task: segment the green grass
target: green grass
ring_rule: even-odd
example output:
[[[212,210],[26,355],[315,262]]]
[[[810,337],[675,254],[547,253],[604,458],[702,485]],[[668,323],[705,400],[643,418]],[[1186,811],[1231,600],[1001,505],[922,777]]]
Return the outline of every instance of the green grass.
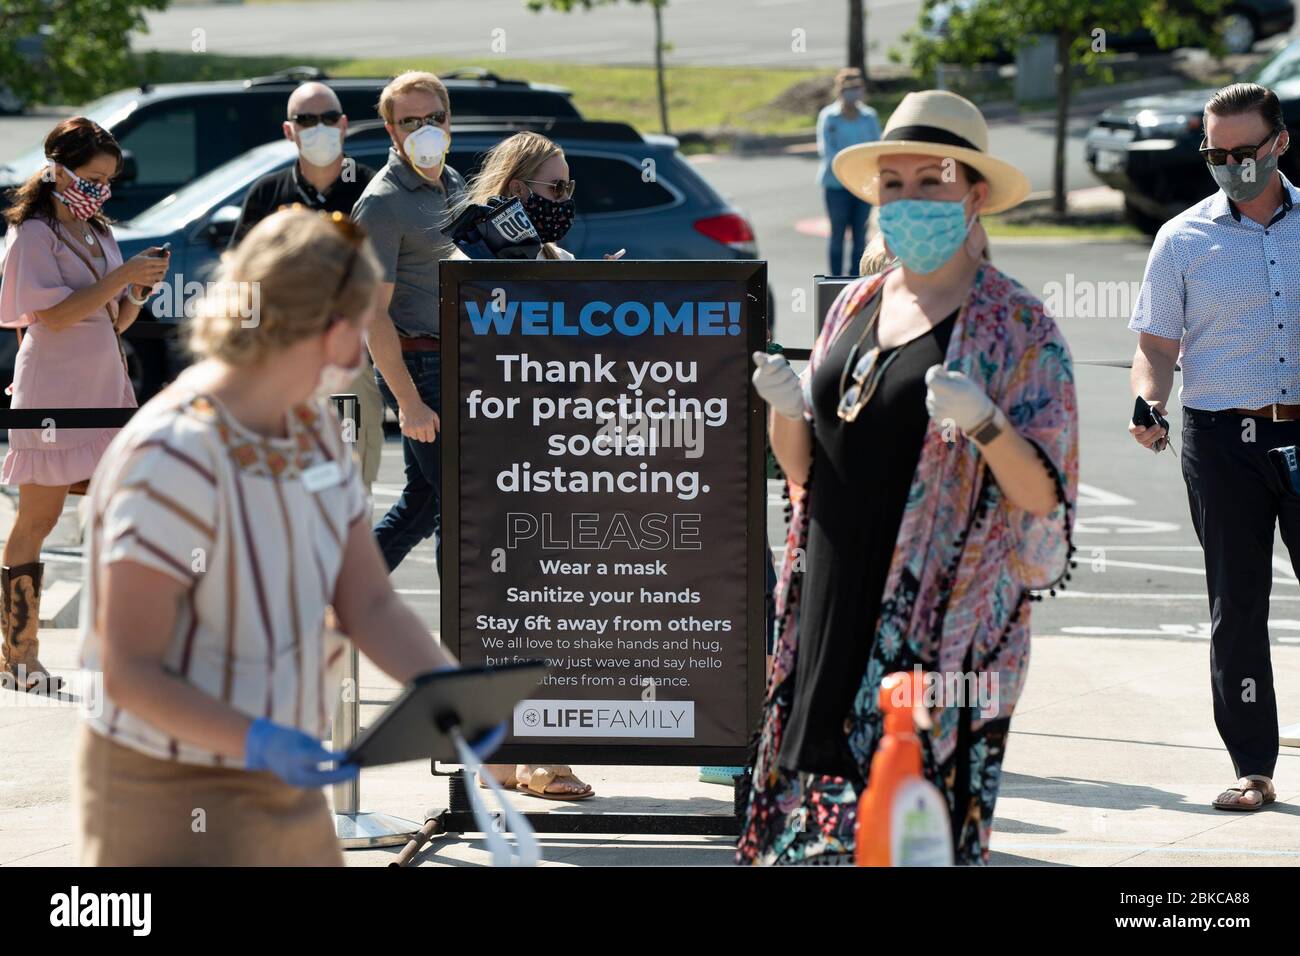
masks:
[[[981,218],[990,239],[1005,238],[1069,238],[1083,240],[1140,240],[1149,238],[1134,226],[1124,223],[1106,223],[1066,224],[1047,222],[1013,223],[1005,222],[995,215]]]
[[[586,118],[626,121],[645,133],[660,131],[655,75],[652,67],[620,67],[492,58],[472,59],[437,57],[335,59],[293,55],[250,57],[178,53],[153,53],[140,56],[142,75],[154,83],[241,78],[266,74],[295,65],[312,64],[338,77],[386,77],[410,68],[440,72],[459,67],[482,67],[505,77],[559,85],[574,91],[574,103]],[[711,130],[723,127],[745,132],[782,133],[813,130],[816,112],[794,112],[772,107],[772,101],[798,82],[829,75],[832,71],[681,66],[668,70],[668,110],[673,132]]]

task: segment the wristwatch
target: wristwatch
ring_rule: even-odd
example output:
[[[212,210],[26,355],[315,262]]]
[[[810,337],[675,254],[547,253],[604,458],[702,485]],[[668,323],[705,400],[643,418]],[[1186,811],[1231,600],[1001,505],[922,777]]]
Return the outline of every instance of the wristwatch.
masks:
[[[985,421],[967,433],[970,438],[980,445],[985,445],[997,437],[1003,431],[998,410],[995,406],[993,411]]]

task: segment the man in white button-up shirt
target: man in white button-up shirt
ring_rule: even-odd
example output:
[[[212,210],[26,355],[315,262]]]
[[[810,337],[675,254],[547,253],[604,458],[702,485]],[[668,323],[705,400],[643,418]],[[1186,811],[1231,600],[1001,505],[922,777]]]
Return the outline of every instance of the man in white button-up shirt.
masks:
[[[1273,774],[1278,755],[1278,721],[1269,650],[1268,617],[1275,524],[1300,571],[1300,499],[1284,490],[1267,457],[1269,448],[1300,443],[1300,248],[1300,193],[1276,167],[1290,142],[1276,94],[1255,84],[1234,84],[1218,91],[1205,107],[1202,153],[1217,191],[1163,225],[1153,244],[1137,308],[1129,326],[1140,334],[1131,374],[1132,389],[1163,414],[1180,352],[1183,381],[1179,395],[1183,407],[1182,464],[1193,522],[1204,552],[1212,623],[1211,672],[1215,721],[1239,780],[1214,800],[1215,808],[1253,811],[1274,800]],[[1130,425],[1129,430],[1144,447],[1164,447],[1165,429]]]

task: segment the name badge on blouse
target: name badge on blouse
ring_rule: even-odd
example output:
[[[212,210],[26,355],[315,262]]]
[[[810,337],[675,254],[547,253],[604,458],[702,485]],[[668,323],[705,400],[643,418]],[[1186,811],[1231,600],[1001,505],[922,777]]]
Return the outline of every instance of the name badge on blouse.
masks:
[[[337,462],[329,461],[304,470],[301,475],[303,484],[308,491],[315,493],[337,485],[342,481],[343,473]]]

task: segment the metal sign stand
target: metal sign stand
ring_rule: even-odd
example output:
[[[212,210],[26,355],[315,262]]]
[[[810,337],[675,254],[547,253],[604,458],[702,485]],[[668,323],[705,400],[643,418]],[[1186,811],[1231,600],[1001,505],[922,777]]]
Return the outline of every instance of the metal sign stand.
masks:
[[[697,836],[739,836],[752,778],[748,770],[734,779],[733,814],[682,814],[578,812],[578,807],[566,812],[523,813],[535,832],[557,834],[618,834],[625,833]],[[479,829],[474,819],[463,773],[458,771],[449,775],[449,807],[439,815],[440,825],[437,832],[444,834],[476,833]],[[435,762],[433,769],[434,775],[442,775]]]
[[[420,825],[408,820],[387,814],[360,811],[360,781],[359,777],[332,786],[336,834],[343,849],[361,849],[403,844],[420,830]],[[359,687],[358,683],[359,653],[354,645],[349,645],[343,679],[344,685],[353,688],[353,694],[344,694],[332,727],[332,742],[334,750],[348,750],[359,732]]]
[[[359,777],[332,786],[336,834],[343,849],[362,849],[402,844],[421,830],[420,824],[388,814],[360,811],[360,781]],[[341,686],[351,691],[343,693],[332,727],[332,744],[335,751],[347,751],[359,733],[359,653],[355,645],[349,642]],[[353,394],[331,395],[341,421],[351,421],[355,429],[359,427],[359,398]]]

